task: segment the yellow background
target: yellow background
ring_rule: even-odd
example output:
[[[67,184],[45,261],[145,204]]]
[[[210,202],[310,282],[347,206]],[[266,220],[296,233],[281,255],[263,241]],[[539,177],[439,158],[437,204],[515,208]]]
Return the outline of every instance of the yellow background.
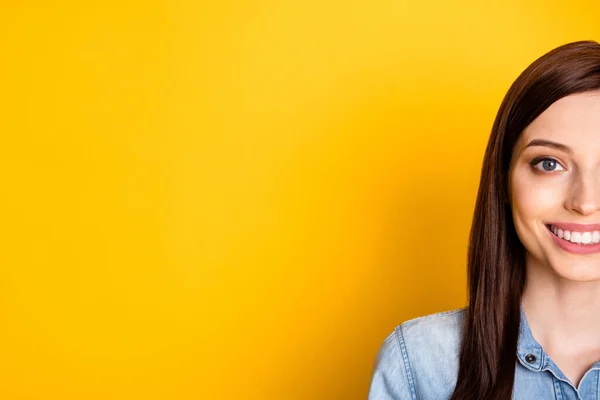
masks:
[[[0,245],[0,399],[365,399],[376,350],[395,325],[411,317],[464,306],[467,241],[483,152],[496,111],[509,85],[530,62],[550,49],[569,41],[600,38],[598,1],[371,1],[274,0],[226,2],[216,1],[2,1],[0,8],[0,207],[2,214]]]

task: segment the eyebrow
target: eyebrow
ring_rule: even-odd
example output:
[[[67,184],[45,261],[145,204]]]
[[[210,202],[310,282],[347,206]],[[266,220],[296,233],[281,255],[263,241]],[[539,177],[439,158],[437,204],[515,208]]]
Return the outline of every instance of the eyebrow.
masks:
[[[549,147],[564,151],[564,152],[571,153],[571,149],[567,146],[563,144],[543,139],[534,139],[525,146],[524,149],[530,147],[534,146],[538,146]]]

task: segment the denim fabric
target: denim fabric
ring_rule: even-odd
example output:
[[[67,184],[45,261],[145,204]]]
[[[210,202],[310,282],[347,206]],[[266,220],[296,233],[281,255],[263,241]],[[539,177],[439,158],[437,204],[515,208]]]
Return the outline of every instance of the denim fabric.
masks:
[[[374,364],[368,400],[435,400],[450,399],[456,384],[461,339],[466,314],[464,308],[414,319],[397,326],[381,345]],[[548,399],[567,400],[600,400],[600,361],[591,366],[581,380],[577,388],[573,386],[567,378],[534,338],[521,307],[521,321],[518,342],[516,367],[512,398],[516,400]]]

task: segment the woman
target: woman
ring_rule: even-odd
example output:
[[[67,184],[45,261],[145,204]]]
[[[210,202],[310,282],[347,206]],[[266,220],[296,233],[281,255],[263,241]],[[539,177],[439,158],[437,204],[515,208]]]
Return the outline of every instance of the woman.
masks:
[[[600,44],[588,40],[562,45],[544,55],[527,68],[512,85],[500,106],[486,150],[470,237],[468,260],[469,303],[467,308],[427,316],[402,323],[383,343],[375,363],[369,395],[369,400],[440,399],[466,400],[497,399],[600,399]]]

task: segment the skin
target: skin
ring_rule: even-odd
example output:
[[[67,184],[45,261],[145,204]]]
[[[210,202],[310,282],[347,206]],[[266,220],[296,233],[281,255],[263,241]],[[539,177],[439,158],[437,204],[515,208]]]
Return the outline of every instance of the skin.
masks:
[[[545,225],[551,222],[567,222],[585,224],[600,224],[600,90],[567,96],[551,105],[523,131],[513,150],[509,175],[509,201],[517,233],[526,250],[526,280],[522,303],[534,337],[576,387],[592,364],[600,359],[600,253],[581,255],[565,251],[555,244]],[[533,139],[543,139],[568,146],[570,152],[547,146],[527,146]],[[543,162],[544,157],[556,162]]]

